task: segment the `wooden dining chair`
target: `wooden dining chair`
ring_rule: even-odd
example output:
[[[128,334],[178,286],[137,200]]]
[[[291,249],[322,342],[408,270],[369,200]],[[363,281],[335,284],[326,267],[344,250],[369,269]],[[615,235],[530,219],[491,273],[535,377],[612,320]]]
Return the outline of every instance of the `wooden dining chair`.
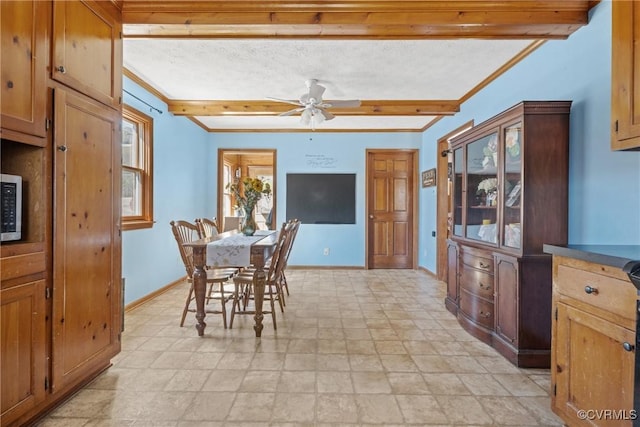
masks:
[[[195,222],[198,228],[200,238],[205,238],[214,236],[219,233],[219,227],[217,222],[215,219],[201,218],[196,218]]]
[[[195,269],[193,261],[193,249],[183,245],[199,239],[199,231],[197,226],[187,221],[170,221],[171,228],[177,244],[187,275],[187,281],[190,285],[190,287],[181,318],[180,324],[181,328],[184,324],[187,312],[195,312],[195,308],[190,307],[195,299],[193,281],[193,273]],[[219,301],[221,305],[219,309],[205,309],[206,313],[217,314],[222,314],[224,328],[227,329],[227,320],[226,303],[234,298],[233,294],[234,288],[231,284],[230,280],[236,273],[238,269],[228,268],[216,268],[205,270],[207,274],[207,283],[209,286],[204,303],[208,305],[212,301]]]
[[[289,221],[292,223],[292,226],[289,232],[290,232],[289,240],[286,247],[283,262],[284,263],[281,270],[280,285],[281,289],[286,290],[287,295],[289,295],[289,290],[287,281],[285,273],[287,267],[288,259],[300,225],[301,221],[297,219],[293,219]]]
[[[225,216],[224,218],[223,231],[228,231],[235,230],[240,228],[240,218],[236,216]]]
[[[282,265],[282,258],[286,243],[287,233],[281,231],[275,248],[270,260],[269,266],[265,272],[266,279],[263,304],[268,302],[270,306],[270,310],[263,310],[262,314],[271,314],[275,331],[277,328],[275,302],[278,301],[280,305],[281,311],[284,311],[284,305],[279,288],[279,283],[278,279]],[[242,272],[233,278],[234,286],[234,300],[229,327],[232,328],[234,318],[236,314],[251,315],[255,315],[255,310],[248,310],[249,302],[253,300],[254,270],[249,269]]]

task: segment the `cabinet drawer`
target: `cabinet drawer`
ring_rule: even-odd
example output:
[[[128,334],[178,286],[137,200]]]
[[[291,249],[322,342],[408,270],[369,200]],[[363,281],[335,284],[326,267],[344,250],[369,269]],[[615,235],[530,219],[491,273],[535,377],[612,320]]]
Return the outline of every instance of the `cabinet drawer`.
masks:
[[[492,274],[494,270],[494,265],[493,258],[489,256],[485,257],[476,255],[471,253],[463,252],[461,257],[462,263],[466,265]]]
[[[558,264],[556,284],[558,292],[567,296],[635,321],[636,317],[636,290],[631,283],[613,278],[575,268]]]
[[[494,307],[493,303],[472,294],[464,290],[461,290],[460,301],[460,308],[462,312],[476,323],[488,329],[493,329],[494,319]]]
[[[463,266],[460,279],[460,287],[474,294],[493,301],[494,296],[493,281],[493,275],[486,272],[470,268],[466,266]]]

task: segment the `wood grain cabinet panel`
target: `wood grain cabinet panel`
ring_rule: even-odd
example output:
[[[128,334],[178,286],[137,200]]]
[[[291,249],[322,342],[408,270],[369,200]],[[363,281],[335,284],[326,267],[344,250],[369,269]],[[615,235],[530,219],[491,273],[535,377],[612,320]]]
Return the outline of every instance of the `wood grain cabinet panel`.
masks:
[[[2,79],[0,93],[1,114],[0,123],[3,129],[42,137],[46,135],[45,121],[46,115],[46,84],[48,53],[48,37],[50,9],[50,2],[38,1],[4,1],[0,3],[1,33],[1,49],[3,59],[0,64]]]
[[[2,425],[8,425],[25,413],[40,404],[45,396],[46,363],[45,344],[45,280],[40,280],[0,290],[0,324],[1,332],[0,349],[2,356],[2,362],[0,366],[1,388],[0,392]]]
[[[445,299],[445,306],[452,314],[457,315],[459,303],[459,278],[458,267],[459,263],[458,250],[458,245],[451,240],[447,240],[447,295]]]
[[[53,41],[52,78],[114,108],[120,108],[121,104],[122,80],[121,76],[122,58],[121,23],[118,11],[114,8],[108,8],[110,2],[80,1],[55,1],[53,11]]]
[[[56,123],[54,143],[57,149],[54,161],[55,215],[57,219],[54,226],[53,307],[53,387],[59,387],[77,380],[101,364],[105,365],[120,349],[119,337],[121,320],[120,241],[118,226],[120,222],[120,206],[113,195],[119,193],[120,185],[119,161],[120,157],[120,118],[117,112],[85,97],[60,89],[55,94]]]
[[[612,1],[612,99],[611,118],[612,122],[611,149],[616,150],[640,150],[640,11],[640,3],[636,1]]]

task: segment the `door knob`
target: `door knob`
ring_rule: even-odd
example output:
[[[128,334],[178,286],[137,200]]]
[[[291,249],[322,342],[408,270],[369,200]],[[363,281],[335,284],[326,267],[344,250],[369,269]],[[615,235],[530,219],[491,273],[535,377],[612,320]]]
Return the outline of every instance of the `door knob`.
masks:
[[[370,219],[374,219],[374,215],[370,214],[369,217]]]
[[[64,66],[59,66],[55,69],[58,71],[63,74],[67,73],[66,72],[66,70]]]
[[[634,345],[629,343],[630,342],[624,342],[623,345],[624,350],[629,352],[633,351],[635,347]]]

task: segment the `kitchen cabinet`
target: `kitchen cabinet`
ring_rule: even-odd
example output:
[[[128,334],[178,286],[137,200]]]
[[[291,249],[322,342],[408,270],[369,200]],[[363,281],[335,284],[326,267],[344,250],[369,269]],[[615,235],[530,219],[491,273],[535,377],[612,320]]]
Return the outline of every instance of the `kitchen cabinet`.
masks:
[[[1,109],[0,122],[2,139],[18,133],[26,134],[29,141],[37,141],[36,144],[45,144],[44,139],[35,139],[31,136],[46,137],[46,83],[48,59],[48,47],[51,10],[51,3],[40,1],[2,1],[0,5],[2,65],[2,81],[0,92],[0,101]]]
[[[119,11],[105,6],[106,2],[84,1],[53,1],[52,78],[107,105],[117,108],[121,106],[122,96],[122,48],[121,21]]]
[[[611,74],[612,78],[611,89],[612,98],[611,103],[611,149],[616,150],[640,150],[640,79],[637,75],[640,71],[640,3],[633,1],[612,1],[612,65]]]
[[[115,2],[69,1],[33,1],[1,2],[2,78],[0,169],[2,173],[22,177],[22,222],[20,240],[2,241],[0,248],[0,306],[1,412],[2,426],[26,425],[68,397],[110,365],[112,357],[120,351],[120,335],[122,320],[120,214],[120,105],[121,65],[120,12]],[[69,73],[51,70],[61,56],[71,68]],[[91,16],[99,16],[101,24]]]
[[[621,269],[594,262],[553,255],[553,320],[551,380],[554,392],[552,396],[552,408],[569,426],[631,426],[634,406],[634,384],[636,341],[637,291]],[[598,416],[592,413],[589,419],[581,419],[579,411],[600,410],[611,410],[608,416]]]
[[[550,359],[551,324],[551,257],[541,252],[543,243],[567,243],[568,158],[570,101],[524,101],[452,139],[453,163],[452,209],[453,225],[448,254],[449,271],[458,270],[459,275],[449,274],[446,307],[457,316],[460,323],[468,332],[491,345],[515,365],[522,367],[548,367]],[[540,205],[554,215],[540,215]],[[456,302],[454,289],[459,289]],[[451,249],[454,242],[457,250]]]
[[[45,281],[41,279],[3,288],[0,292],[0,324],[2,339],[0,343],[0,349],[2,356],[2,364],[0,364],[1,385],[0,394],[3,426],[6,420],[15,419],[33,409],[45,399],[46,375],[45,341],[46,337],[45,324]]]

